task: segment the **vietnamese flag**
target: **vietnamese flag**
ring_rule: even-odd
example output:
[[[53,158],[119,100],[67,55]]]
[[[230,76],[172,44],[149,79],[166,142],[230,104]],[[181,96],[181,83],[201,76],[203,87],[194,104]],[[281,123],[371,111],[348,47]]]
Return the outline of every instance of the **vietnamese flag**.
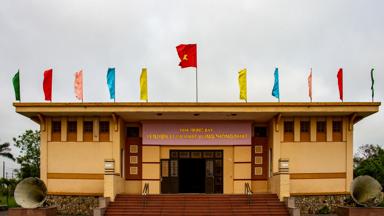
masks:
[[[180,61],[179,66],[182,68],[193,67],[197,68],[197,45],[195,44],[181,44],[176,47]]]
[[[52,101],[52,69],[47,69],[49,70],[44,71],[43,90],[44,90],[45,98],[46,101]]]
[[[341,101],[343,101],[343,70],[344,69],[340,68],[337,74],[338,83],[339,95]]]

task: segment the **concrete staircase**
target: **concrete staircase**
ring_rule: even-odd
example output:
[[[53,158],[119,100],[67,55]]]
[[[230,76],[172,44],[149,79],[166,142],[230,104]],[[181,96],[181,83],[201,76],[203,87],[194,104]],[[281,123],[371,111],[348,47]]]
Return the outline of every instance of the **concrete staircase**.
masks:
[[[289,215],[288,210],[282,201],[281,203],[276,194],[254,194],[250,196],[244,195],[228,195],[218,194],[214,195],[208,194],[173,194],[171,195],[149,195],[145,196],[139,195],[117,195],[115,201],[110,203],[105,211],[105,215],[109,216],[126,215],[200,215],[215,215],[219,216],[232,215],[240,215],[287,216]]]

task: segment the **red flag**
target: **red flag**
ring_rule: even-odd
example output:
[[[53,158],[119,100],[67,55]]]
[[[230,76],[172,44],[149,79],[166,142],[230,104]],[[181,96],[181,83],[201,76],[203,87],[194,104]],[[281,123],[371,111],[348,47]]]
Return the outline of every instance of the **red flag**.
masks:
[[[311,67],[310,75],[308,77],[308,86],[309,96],[312,103],[312,69]]]
[[[192,67],[197,67],[197,45],[195,44],[181,44],[176,47],[178,54],[179,57],[181,61],[180,61],[179,65],[181,68]]]
[[[338,83],[339,93],[340,100],[343,101],[343,70],[344,69],[340,68],[337,74]]]
[[[45,98],[46,101],[52,101],[52,69],[47,69],[49,70],[44,71],[43,90],[44,90]]]

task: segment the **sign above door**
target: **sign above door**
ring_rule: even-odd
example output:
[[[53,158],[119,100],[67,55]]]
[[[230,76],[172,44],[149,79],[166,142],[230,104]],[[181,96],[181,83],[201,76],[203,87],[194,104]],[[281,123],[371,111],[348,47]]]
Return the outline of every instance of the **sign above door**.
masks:
[[[252,123],[249,121],[142,121],[143,135],[142,133],[143,141],[143,145],[251,145],[251,135]]]

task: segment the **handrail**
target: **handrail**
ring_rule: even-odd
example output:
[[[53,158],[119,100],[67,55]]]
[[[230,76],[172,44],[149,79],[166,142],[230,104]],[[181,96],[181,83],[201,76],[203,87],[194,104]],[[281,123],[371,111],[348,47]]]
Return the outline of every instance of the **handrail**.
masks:
[[[244,191],[246,196],[247,194],[248,199],[248,203],[250,206],[252,199],[252,197],[253,193],[248,182],[246,182],[245,185],[245,189]]]
[[[145,183],[144,186],[142,196],[143,194],[143,203],[145,207],[147,203],[147,196],[149,193],[149,183]]]

